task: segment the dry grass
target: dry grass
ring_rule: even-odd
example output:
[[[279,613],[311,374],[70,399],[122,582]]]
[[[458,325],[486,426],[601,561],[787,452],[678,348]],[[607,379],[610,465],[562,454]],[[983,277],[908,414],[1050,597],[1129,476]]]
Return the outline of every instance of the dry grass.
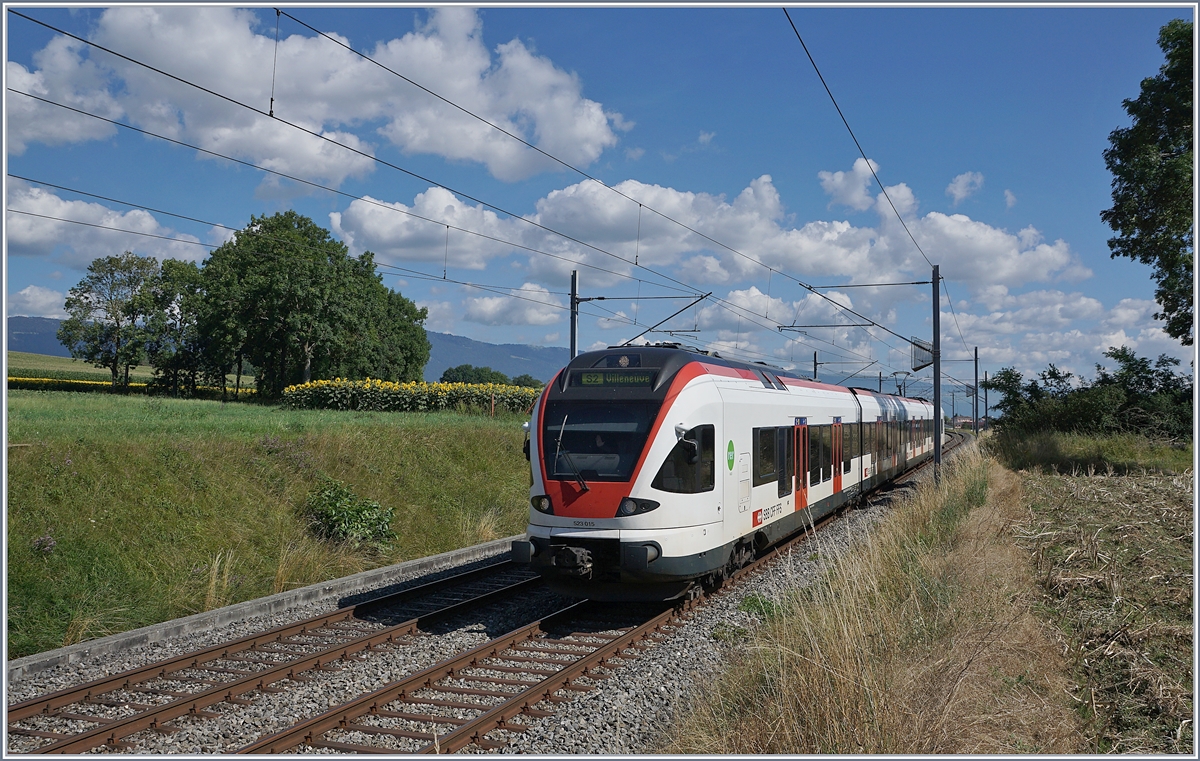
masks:
[[[1105,752],[1150,753],[1194,753],[1193,698],[1193,578],[1194,516],[1192,473],[1175,475],[1149,472],[1121,476],[1093,471],[1061,475],[1028,470],[1024,475],[1027,495],[1019,540],[1033,559],[1039,591],[1039,613],[1052,624],[1072,678],[1070,692],[1094,750]]]
[[[1030,591],[1034,585],[1025,557],[1012,543],[1011,528],[1020,515],[1020,480],[972,450],[947,467],[940,489],[924,486],[909,502],[898,505],[879,527],[836,560],[818,582],[776,602],[776,612],[754,636],[729,671],[692,704],[663,750],[676,753],[1070,753],[1085,747],[1066,698],[1061,656],[1030,612]]]

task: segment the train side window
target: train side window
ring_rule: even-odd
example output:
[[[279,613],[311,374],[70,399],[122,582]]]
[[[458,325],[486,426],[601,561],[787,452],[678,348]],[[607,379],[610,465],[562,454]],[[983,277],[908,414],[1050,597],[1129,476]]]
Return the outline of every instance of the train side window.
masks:
[[[822,454],[821,465],[821,476],[822,482],[830,480],[833,474],[832,425],[823,425],[818,427],[821,429]]]
[[[821,447],[820,426],[808,425],[809,439],[809,485],[815,485],[821,482]]]
[[[842,434],[843,438],[842,447],[842,459],[841,466],[843,474],[851,471],[851,462],[853,455],[854,435],[856,424],[842,424]]]
[[[753,429],[754,442],[753,481],[754,486],[762,485],[776,480],[776,428],[771,427]]]
[[[778,464],[778,496],[783,497],[792,493],[792,480],[794,468],[794,462],[792,440],[792,429],[785,427],[780,427],[776,429],[776,460]]]
[[[677,441],[653,480],[651,486],[662,491],[687,494],[711,491],[715,485],[715,425],[701,425],[687,431],[681,440]],[[684,440],[696,442],[696,447],[694,453],[691,444],[685,444]]]

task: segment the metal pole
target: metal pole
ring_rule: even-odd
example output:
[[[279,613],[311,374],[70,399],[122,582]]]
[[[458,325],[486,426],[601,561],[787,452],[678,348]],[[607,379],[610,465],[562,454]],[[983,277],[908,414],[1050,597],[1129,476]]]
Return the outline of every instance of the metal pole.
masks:
[[[813,373],[814,381],[818,380],[818,368],[817,353],[818,352],[814,351],[814,356]]]
[[[578,271],[573,269],[571,277],[570,304],[570,361],[576,357],[578,352],[578,311],[579,307],[578,284]]]
[[[933,311],[932,315],[933,339],[932,343],[934,412],[935,423],[934,432],[934,476],[936,482],[940,482],[940,467],[942,459],[942,445],[943,421],[941,407],[940,307],[940,292],[939,265],[934,265],[932,269],[932,281]]]
[[[880,370],[879,375],[879,393],[882,393],[882,373]]]
[[[972,402],[973,411],[974,433],[977,439],[979,434],[979,411],[978,398],[979,392],[978,347],[976,346],[974,350],[975,384],[975,391]]]
[[[985,418],[989,418],[988,390],[987,386],[988,382],[988,372],[985,370],[984,377],[984,409],[983,413]],[[985,430],[987,427],[985,424]]]

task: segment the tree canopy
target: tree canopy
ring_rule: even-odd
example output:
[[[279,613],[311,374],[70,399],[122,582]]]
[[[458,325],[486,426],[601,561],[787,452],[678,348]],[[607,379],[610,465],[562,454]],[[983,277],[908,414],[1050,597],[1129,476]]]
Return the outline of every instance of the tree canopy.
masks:
[[[1131,432],[1158,438],[1181,440],[1191,438],[1193,406],[1192,396],[1193,382],[1190,376],[1177,373],[1178,360],[1162,354],[1154,363],[1126,347],[1112,347],[1103,354],[1117,364],[1114,371],[1097,364],[1095,380],[1089,383],[1051,365],[1035,379],[1026,381],[1020,372],[1011,367],[1002,369],[982,385],[989,390],[1000,394],[1000,399],[992,406],[1002,413],[997,425],[1002,430],[1021,434],[1049,431],[1092,433]]]
[[[486,366],[478,367],[468,364],[463,364],[458,366],[446,369],[440,377],[440,382],[447,383],[455,383],[486,384],[490,383],[508,385],[510,384],[510,379],[506,374]]]
[[[1153,267],[1153,278],[1157,284],[1155,298],[1161,310],[1155,316],[1166,321],[1166,333],[1190,346],[1193,341],[1193,279],[1194,239],[1193,216],[1193,23],[1176,18],[1161,28],[1158,43],[1166,57],[1158,75],[1142,80],[1140,96],[1122,103],[1132,120],[1131,127],[1114,129],[1109,136],[1110,147],[1103,154],[1106,166],[1113,175],[1112,188],[1113,207],[1101,212],[1101,218],[1118,234],[1108,241],[1113,257],[1124,256]]]
[[[62,323],[58,338],[77,356],[112,370],[114,386],[123,368],[127,385],[129,368],[148,360],[155,370],[154,384],[177,395],[193,395],[200,382],[226,385],[226,374],[237,371],[239,387],[243,370],[252,366],[260,396],[278,398],[286,386],[316,378],[419,380],[431,349],[422,324],[428,312],[383,284],[370,251],[355,258],[324,229],[292,210],[270,216],[252,217],[249,225],[213,252],[203,266],[170,260],[161,263],[127,253],[93,260],[86,277],[72,290],[65,304],[72,317]]]
[[[376,378],[401,381],[418,380],[431,348],[421,324],[428,312],[382,285],[371,251],[351,258],[345,245],[333,239],[328,231],[293,210],[269,216],[256,217],[229,242],[215,250],[205,266],[206,273],[211,267],[205,322],[217,335],[227,364],[238,358],[248,360],[257,368],[256,379],[259,393],[268,398],[278,397],[286,386],[318,377]]]
[[[147,282],[157,274],[158,266],[156,259],[139,257],[128,250],[119,256],[109,256],[95,259],[88,267],[86,276],[70,290],[64,304],[69,317],[61,323],[57,336],[74,358],[88,361],[111,372],[113,387],[129,387],[129,369],[142,363],[146,336],[143,325],[149,303],[139,296]]]

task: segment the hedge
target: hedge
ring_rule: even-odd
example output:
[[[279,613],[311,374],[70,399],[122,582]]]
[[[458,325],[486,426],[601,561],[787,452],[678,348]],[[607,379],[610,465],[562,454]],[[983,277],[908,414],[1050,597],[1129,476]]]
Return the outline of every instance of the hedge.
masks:
[[[491,410],[494,403],[496,410],[527,414],[542,389],[496,384],[435,383],[400,383],[370,379],[363,381],[336,379],[314,381],[285,388],[283,394],[283,406],[295,409],[324,409],[378,411],[451,411],[464,408]]]
[[[121,387],[113,388],[111,381],[98,381],[45,378],[25,378],[7,377],[7,385],[9,389],[51,391],[74,391],[107,393],[105,392],[125,393]],[[136,394],[146,394],[147,383],[134,383],[130,382],[127,393]]]
[[[170,393],[169,389],[141,382],[131,382],[127,390],[120,386],[113,388],[111,381],[97,381],[44,378],[7,377],[7,386],[9,390],[59,391],[152,395],[166,395]],[[199,387],[194,398],[207,399],[221,399],[221,389],[214,387]],[[243,388],[240,395],[253,395],[255,390]],[[232,398],[232,388],[230,394]]]

